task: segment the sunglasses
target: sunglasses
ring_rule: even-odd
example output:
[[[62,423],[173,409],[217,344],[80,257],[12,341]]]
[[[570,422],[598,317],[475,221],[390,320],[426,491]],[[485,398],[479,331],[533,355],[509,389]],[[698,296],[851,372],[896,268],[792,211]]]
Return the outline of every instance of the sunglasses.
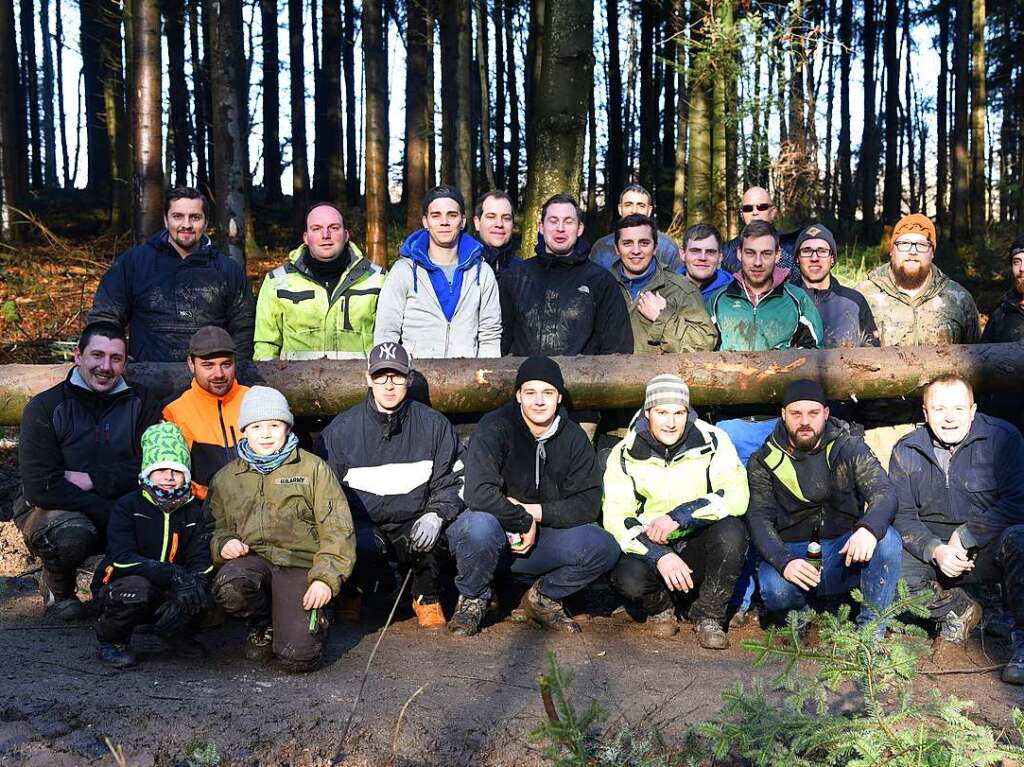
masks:
[[[747,204],[741,206],[741,211],[745,213],[751,213],[755,211],[763,212],[773,207],[774,203],[760,203],[755,205]]]

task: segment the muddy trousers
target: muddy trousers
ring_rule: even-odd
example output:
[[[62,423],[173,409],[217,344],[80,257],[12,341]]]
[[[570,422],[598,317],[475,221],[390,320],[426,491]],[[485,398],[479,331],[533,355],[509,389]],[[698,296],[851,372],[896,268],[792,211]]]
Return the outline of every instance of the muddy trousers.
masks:
[[[902,576],[913,594],[929,589],[936,593],[928,606],[931,620],[941,621],[950,610],[960,610],[966,606],[968,597],[961,587],[982,584],[1001,583],[1007,608],[1014,617],[1015,630],[1024,630],[1024,525],[1016,525],[1008,528],[977,553],[974,569],[956,578],[949,578],[942,573],[933,562],[923,562],[904,550],[902,565]]]
[[[225,563],[214,578],[211,591],[215,600],[228,614],[248,620],[252,628],[261,628],[271,624],[273,631],[273,652],[283,664],[295,670],[301,670],[315,666],[319,661],[322,645],[329,629],[324,609],[317,610],[315,616],[302,608],[302,599],[308,587],[307,569],[299,567],[282,567],[273,564],[259,555],[249,554]]]
[[[74,597],[76,590],[76,570],[90,556],[103,553],[103,537],[89,518],[81,512],[61,510],[50,510],[34,507],[26,513],[16,518],[15,523],[21,533],[30,552],[41,560],[43,568],[42,576],[45,584],[57,600]]]
[[[895,596],[901,571],[902,540],[894,528],[889,527],[884,537],[878,542],[869,562],[845,565],[845,554],[839,553],[852,534],[847,533],[837,538],[821,540],[822,556],[821,579],[818,586],[809,592],[784,579],[781,573],[765,560],[759,564],[759,583],[764,604],[769,611],[780,612],[803,608],[821,598],[847,594],[855,588],[860,588],[866,603],[884,610],[890,606]],[[806,554],[807,542],[786,542],[786,546],[794,557],[804,558]],[[866,607],[860,610],[857,620],[858,624],[863,625],[874,618],[874,611]]]
[[[96,627],[97,639],[102,642],[126,643],[137,626],[154,623],[156,612],[172,595],[143,576],[132,575],[119,578],[103,586],[96,595],[99,612]],[[192,635],[198,628],[200,617],[196,615],[178,635]]]
[[[695,593],[688,615],[691,621],[706,619],[724,621],[730,598],[745,563],[747,546],[747,531],[743,521],[735,517],[726,517],[706,527],[699,528],[671,547],[691,569]],[[654,562],[636,554],[628,553],[623,555],[612,574],[612,586],[625,598],[638,603],[651,616],[674,607],[673,592],[669,591]]]

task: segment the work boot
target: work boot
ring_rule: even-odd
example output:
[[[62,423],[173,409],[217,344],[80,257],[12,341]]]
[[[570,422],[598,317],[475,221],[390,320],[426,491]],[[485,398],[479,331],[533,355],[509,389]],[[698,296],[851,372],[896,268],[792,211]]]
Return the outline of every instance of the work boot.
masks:
[[[128,668],[136,665],[137,661],[136,655],[132,652],[126,643],[99,642],[99,644],[99,655],[103,663],[112,668],[119,669]]]
[[[249,660],[258,663],[267,663],[273,656],[273,629],[271,625],[253,627],[248,633],[244,656]]]
[[[694,627],[694,631],[697,635],[698,641],[702,648],[716,650],[727,649],[730,645],[727,635],[720,622],[714,619],[706,618],[699,620]]]
[[[1024,630],[1014,630],[1012,634],[1013,648],[1013,652],[1012,656],[1002,671],[1001,678],[1003,682],[1016,685],[1024,685]]]
[[[655,636],[665,638],[671,637],[677,634],[679,630],[674,606],[652,615],[649,615],[646,621],[649,624],[651,633]]]
[[[539,624],[542,628],[570,633],[581,633],[581,627],[571,617],[560,602],[544,596],[540,591],[540,583],[538,580],[529,590],[523,603],[523,609],[526,616]]]
[[[962,602],[947,613],[941,622],[938,639],[944,642],[961,645],[965,645],[970,634],[979,623],[982,617],[982,609],[978,603],[964,593]]]
[[[460,595],[452,618],[448,623],[448,629],[451,634],[458,636],[467,637],[478,633],[487,607],[487,600],[480,598],[474,598]]]
[[[62,574],[56,574],[44,568],[39,579],[39,590],[43,600],[44,613],[55,616],[65,622],[72,622],[80,620],[85,616],[85,607],[76,594],[73,574],[70,579]]]
[[[446,623],[443,611],[440,603],[436,598],[428,602],[421,596],[413,600],[412,606],[417,618],[418,624],[421,628],[428,629],[436,629],[445,627]]]
[[[343,592],[338,601],[335,613],[336,619],[340,622],[356,623],[360,621],[362,601],[362,594],[359,592]]]

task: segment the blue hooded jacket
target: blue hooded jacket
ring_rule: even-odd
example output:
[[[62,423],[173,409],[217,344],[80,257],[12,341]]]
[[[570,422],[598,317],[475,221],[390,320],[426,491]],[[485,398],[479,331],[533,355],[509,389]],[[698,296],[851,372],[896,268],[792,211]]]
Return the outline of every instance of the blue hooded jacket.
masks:
[[[720,267],[715,272],[710,283],[706,286],[701,288],[702,297],[706,302],[709,296],[717,289],[724,286],[730,282],[732,278],[731,274]],[[675,270],[677,274],[686,276],[686,269],[685,265],[680,265]]]
[[[451,321],[458,305],[465,273],[475,266],[475,278],[478,285],[480,281],[480,269],[483,262],[484,246],[474,238],[464,232],[460,234],[458,249],[458,261],[451,283],[449,283],[443,269],[432,261],[429,256],[429,234],[426,229],[420,229],[409,235],[401,246],[400,255],[409,258],[413,265],[413,290],[418,293],[418,267],[427,271],[431,285],[447,320]]]

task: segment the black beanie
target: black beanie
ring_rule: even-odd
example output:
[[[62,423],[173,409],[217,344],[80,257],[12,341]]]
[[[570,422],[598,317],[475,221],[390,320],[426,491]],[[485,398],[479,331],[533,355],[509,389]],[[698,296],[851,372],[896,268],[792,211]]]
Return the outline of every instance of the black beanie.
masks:
[[[799,254],[799,250],[801,246],[805,241],[813,239],[821,239],[826,241],[830,247],[833,257],[837,257],[837,246],[833,235],[830,230],[820,223],[816,223],[803,230],[798,237],[794,249],[794,253]]]
[[[820,383],[806,379],[801,379],[790,383],[784,388],[782,406],[785,407],[794,402],[803,401],[812,401],[827,405],[826,395],[824,390]]]
[[[526,359],[519,367],[515,382],[515,388],[518,392],[524,383],[534,380],[544,381],[554,386],[560,393],[564,393],[564,380],[559,365],[549,357],[541,356],[533,356]]]

